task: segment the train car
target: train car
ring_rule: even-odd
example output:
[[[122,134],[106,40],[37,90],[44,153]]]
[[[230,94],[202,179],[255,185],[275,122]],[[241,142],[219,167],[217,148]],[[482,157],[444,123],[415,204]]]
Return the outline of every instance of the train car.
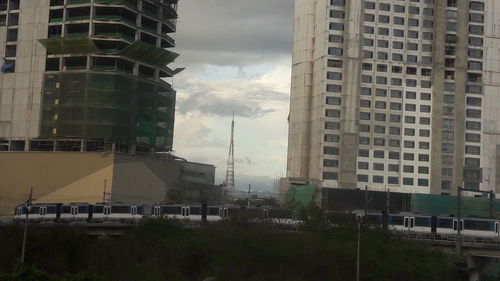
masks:
[[[457,220],[452,217],[437,217],[436,229],[436,233],[441,235],[454,234],[456,233],[457,221]]]
[[[222,220],[226,217],[228,216],[228,209],[226,208],[222,208],[218,206],[209,206],[207,209],[207,222],[216,222]]]
[[[100,203],[94,205],[92,209],[92,214],[90,214],[91,218],[91,222],[109,222],[130,223],[137,222],[144,217],[144,207],[140,206],[123,204],[106,204]]]
[[[25,205],[17,205],[14,212],[14,221],[16,222],[20,222],[22,221],[26,218],[26,214],[28,213],[28,207]]]
[[[29,207],[22,205],[16,207],[15,214],[15,221],[24,221],[26,218],[26,213],[29,212],[28,217],[28,221],[36,223],[43,223],[54,222],[58,221],[60,214],[61,204],[57,203],[44,203],[40,204],[34,204]]]
[[[194,222],[203,222],[203,207],[196,205],[187,206],[177,205],[155,205],[152,209],[152,218],[158,218],[162,217],[170,219],[187,220]],[[228,208],[223,209],[218,206],[206,206],[206,222],[214,222],[219,221],[224,218],[228,216]]]
[[[251,221],[253,221],[261,219],[262,215],[262,209],[253,207],[249,208],[243,207],[229,207],[228,210],[228,217],[231,219],[243,219]]]
[[[462,221],[462,232],[464,235],[477,236],[484,236],[491,237],[498,236],[498,224],[496,221],[488,219],[468,218],[464,218]]]
[[[78,222],[82,223],[91,221],[93,212],[93,205],[86,203],[72,203],[61,206],[61,211],[59,220],[62,222]]]
[[[430,233],[433,232],[433,220],[431,216],[420,215],[410,214],[400,214],[396,215],[388,215],[388,227],[390,230],[403,231],[426,232]]]

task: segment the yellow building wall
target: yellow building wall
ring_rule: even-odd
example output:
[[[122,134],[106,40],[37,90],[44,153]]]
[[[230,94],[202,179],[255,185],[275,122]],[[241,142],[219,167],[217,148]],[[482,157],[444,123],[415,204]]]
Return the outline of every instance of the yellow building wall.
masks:
[[[0,217],[10,216],[13,212],[16,205],[23,204],[28,197],[30,187],[33,187],[35,203],[59,203],[86,202],[91,204],[103,201],[104,186],[106,185],[106,192],[110,193],[108,198],[113,202],[143,205],[150,205],[154,203],[168,202],[169,190],[183,188],[181,177],[181,166],[172,160],[162,160],[144,156],[116,153],[72,152],[6,152],[0,154]]]
[[[113,175],[113,167],[114,155],[110,153],[51,152],[50,152],[6,152],[0,154],[0,216],[12,213],[15,206],[26,201],[31,186],[33,190],[35,202],[52,202],[56,203],[85,202],[94,203],[102,200],[105,179],[111,190]]]

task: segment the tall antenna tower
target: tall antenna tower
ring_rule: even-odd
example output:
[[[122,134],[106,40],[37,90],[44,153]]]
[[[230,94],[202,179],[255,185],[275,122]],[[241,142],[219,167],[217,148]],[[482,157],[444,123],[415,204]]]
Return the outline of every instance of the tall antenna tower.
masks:
[[[227,164],[226,178],[225,179],[226,189],[228,192],[228,197],[230,201],[234,200],[235,189],[234,172],[234,111],[233,114],[231,126],[231,137],[229,150],[229,154]]]

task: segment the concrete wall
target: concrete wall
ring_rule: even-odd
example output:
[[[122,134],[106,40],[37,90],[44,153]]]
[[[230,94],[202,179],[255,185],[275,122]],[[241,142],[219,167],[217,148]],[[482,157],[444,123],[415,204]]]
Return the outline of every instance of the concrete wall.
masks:
[[[134,203],[148,205],[153,203],[170,202],[175,198],[169,198],[169,190],[183,191],[182,167],[174,160],[157,159],[144,156],[117,153],[69,152],[5,152],[0,154],[0,216],[12,213],[16,205],[21,204],[28,198],[30,187],[33,187],[35,203],[59,203],[82,202],[94,203],[103,201],[104,190],[111,195],[106,197],[113,202]]]
[[[113,169],[113,185],[111,198],[113,202],[137,203],[148,204],[164,202],[168,202],[167,190],[175,188],[181,185],[181,167],[173,161],[162,160],[133,155],[123,154],[116,154]]]
[[[287,177],[310,177],[309,172],[310,147],[312,103],[313,52],[314,48],[314,42],[313,38],[315,21],[315,8],[316,0],[296,0],[295,5],[294,37],[293,48],[292,71],[291,91],[288,145],[288,156]]]
[[[213,185],[215,184],[215,171],[216,167],[212,165],[205,164],[185,161],[177,161],[177,163],[181,165],[183,169],[183,180],[188,182],[204,184]]]
[[[41,96],[46,54],[45,48],[37,40],[47,38],[48,23],[49,15],[49,0],[38,0],[36,1],[20,1],[17,48],[16,65],[15,73],[0,73],[0,136],[9,139],[25,139],[39,136],[39,124],[41,113]],[[6,27],[0,27],[0,50],[3,58],[4,53],[3,51],[6,44]]]
[[[109,191],[113,183],[113,155],[105,153],[71,153],[33,152],[9,152],[0,154],[0,214],[12,212],[15,205],[22,203],[28,198],[30,187],[33,187],[34,197],[39,202],[94,202],[101,201],[104,188],[104,181],[106,180]]]

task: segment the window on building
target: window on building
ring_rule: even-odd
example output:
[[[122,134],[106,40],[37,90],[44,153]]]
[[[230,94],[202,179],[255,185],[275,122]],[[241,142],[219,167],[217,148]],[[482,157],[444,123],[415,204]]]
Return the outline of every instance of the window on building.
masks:
[[[373,170],[380,171],[384,171],[385,167],[386,166],[382,163],[373,163]]]
[[[367,170],[369,169],[369,163],[367,162],[358,162],[358,169]]]
[[[403,178],[403,185],[414,185],[414,179],[412,178]]]
[[[323,162],[323,166],[326,167],[338,167],[339,165],[339,160],[329,159],[324,159]]]
[[[373,183],[384,183],[384,177],[382,176],[375,175],[372,177]]]
[[[480,134],[476,134],[468,133],[466,135],[466,140],[467,142],[471,142],[480,143],[481,139],[481,135]]]
[[[399,165],[395,164],[388,164],[388,171],[391,172],[399,172]]]
[[[341,60],[335,60],[329,59],[327,63],[327,66],[330,67],[342,68],[343,66],[343,61]]]
[[[341,140],[340,139],[339,135],[331,134],[325,134],[324,137],[324,141],[327,142],[333,142],[337,143]]]
[[[341,98],[339,97],[327,97],[326,100],[326,104],[331,105],[340,105],[341,103]]]
[[[338,178],[338,173],[336,172],[323,172],[323,179],[326,180],[337,180]]]
[[[403,172],[408,173],[414,173],[414,166],[408,165],[404,165],[403,168]]]
[[[358,174],[357,177],[357,181],[360,182],[368,182],[368,175],[366,175]]]
[[[328,54],[331,55],[338,56],[342,56],[343,54],[343,49],[341,48],[335,47],[332,47],[328,48]]]

